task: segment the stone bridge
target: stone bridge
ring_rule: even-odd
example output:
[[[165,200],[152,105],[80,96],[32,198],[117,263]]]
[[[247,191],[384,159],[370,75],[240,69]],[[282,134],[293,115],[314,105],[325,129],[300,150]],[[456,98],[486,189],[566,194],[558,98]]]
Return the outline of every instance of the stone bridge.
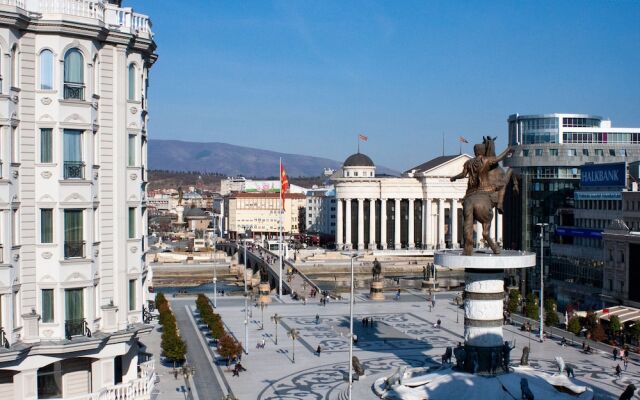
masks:
[[[253,250],[249,245],[247,248],[247,267],[254,274],[259,271],[266,271],[266,280],[269,284],[271,289],[277,292],[279,277],[279,260],[278,255],[262,247],[255,247]],[[312,289],[320,293],[320,288],[310,279],[298,270],[295,265],[285,259],[283,263],[282,290],[283,294],[288,294],[297,293],[301,299],[307,297]],[[225,251],[227,255],[231,256],[237,253],[239,262],[244,264],[244,249],[242,244],[230,242],[216,244],[216,249]],[[286,273],[289,270],[296,272],[290,276]],[[265,277],[261,272],[261,280],[265,282]]]

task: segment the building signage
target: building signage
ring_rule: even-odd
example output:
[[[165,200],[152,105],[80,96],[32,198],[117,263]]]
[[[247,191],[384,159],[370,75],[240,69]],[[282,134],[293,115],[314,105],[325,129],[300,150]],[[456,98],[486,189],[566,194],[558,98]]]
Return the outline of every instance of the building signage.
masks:
[[[574,194],[574,199],[577,200],[622,200],[622,192],[618,191],[575,191]]]
[[[555,232],[557,235],[562,236],[580,237],[587,238],[602,238],[602,232],[601,230],[581,228],[567,227],[556,227]]]
[[[588,164],[581,167],[581,187],[626,187],[626,163],[622,163],[600,164]]]

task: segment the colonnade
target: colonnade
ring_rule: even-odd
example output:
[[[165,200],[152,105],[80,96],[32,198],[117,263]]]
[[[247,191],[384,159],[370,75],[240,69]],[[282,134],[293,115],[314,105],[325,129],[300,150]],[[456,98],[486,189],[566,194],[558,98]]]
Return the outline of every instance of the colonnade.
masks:
[[[363,249],[427,249],[458,248],[462,242],[462,208],[461,199],[453,198],[429,198],[425,199],[407,198],[377,199],[355,198],[338,198],[336,202],[336,245],[338,250]],[[494,211],[494,219],[490,235],[492,239],[502,242],[502,216]],[[475,231],[481,234],[482,229],[479,223]]]

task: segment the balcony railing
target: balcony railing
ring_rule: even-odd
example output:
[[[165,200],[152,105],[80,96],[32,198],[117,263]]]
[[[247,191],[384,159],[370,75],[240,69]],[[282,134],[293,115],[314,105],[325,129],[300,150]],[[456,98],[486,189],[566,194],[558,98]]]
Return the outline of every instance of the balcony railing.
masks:
[[[84,100],[84,85],[82,84],[64,82],[64,99],[80,100]]]
[[[25,0],[0,0],[0,4],[5,5],[15,6],[19,8],[25,9]]]
[[[131,381],[116,385],[102,388],[95,392],[70,398],[69,400],[144,400],[149,399],[158,378],[155,369],[154,360],[150,360],[139,365],[139,378]]]
[[[91,337],[92,335],[91,331],[88,326],[88,324],[84,318],[83,319],[69,320],[65,320],[65,337],[70,340],[75,336],[82,336]]]
[[[51,13],[71,15],[84,17],[95,18],[101,21],[104,21],[104,13],[105,7],[102,1],[96,0],[39,0],[40,13]]]
[[[64,246],[64,258],[85,258],[85,241],[65,241]]]
[[[84,162],[78,161],[64,161],[64,179],[84,179],[84,166],[85,166]]]

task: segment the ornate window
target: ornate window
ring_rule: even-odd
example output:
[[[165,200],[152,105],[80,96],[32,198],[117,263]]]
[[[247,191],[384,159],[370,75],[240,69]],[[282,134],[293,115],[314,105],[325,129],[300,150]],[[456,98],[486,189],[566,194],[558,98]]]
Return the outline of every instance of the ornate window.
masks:
[[[71,99],[84,100],[84,60],[80,50],[73,48],[66,52],[64,59],[64,99]]]
[[[43,50],[40,54],[40,90],[53,90],[53,74],[54,58],[53,53],[49,50]]]

